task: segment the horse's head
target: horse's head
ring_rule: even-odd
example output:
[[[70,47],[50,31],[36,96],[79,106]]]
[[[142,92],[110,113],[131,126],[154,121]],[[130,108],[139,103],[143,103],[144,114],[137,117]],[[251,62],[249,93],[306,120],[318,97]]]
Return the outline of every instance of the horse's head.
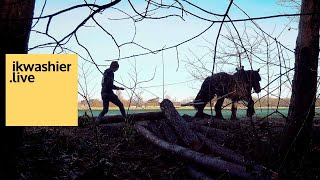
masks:
[[[253,88],[256,93],[262,92],[261,91],[260,83],[261,79],[259,72],[259,68],[258,70],[244,70],[244,69],[243,65],[241,68],[236,68],[236,72],[237,71],[235,74],[236,76],[244,81],[250,85],[250,89]]]
[[[260,83],[261,79],[259,72],[259,68],[258,70],[254,71],[256,70],[251,70],[247,71],[247,77],[249,81],[252,86],[252,87],[256,93],[262,92],[261,91]]]

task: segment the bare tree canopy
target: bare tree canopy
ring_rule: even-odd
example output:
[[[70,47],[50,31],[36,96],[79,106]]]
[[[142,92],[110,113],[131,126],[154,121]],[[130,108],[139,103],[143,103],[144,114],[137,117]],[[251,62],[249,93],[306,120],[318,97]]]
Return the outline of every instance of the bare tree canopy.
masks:
[[[282,0],[257,2],[219,1],[206,2],[183,0],[164,1],[150,0],[138,2],[134,1],[115,0],[111,1],[89,0],[70,2],[24,0],[4,1],[0,5],[0,32],[1,36],[0,49],[3,65],[1,70],[5,73],[5,54],[45,53],[60,54],[76,54],[80,57],[79,66],[78,93],[81,100],[86,103],[91,113],[78,118],[81,126],[77,129],[49,128],[27,128],[25,135],[30,139],[40,135],[44,139],[40,146],[52,153],[52,149],[66,147],[67,150],[54,152],[65,157],[53,155],[65,162],[74,162],[83,151],[91,155],[87,160],[97,168],[103,177],[108,170],[108,176],[117,177],[110,169],[123,169],[123,165],[112,166],[111,160],[118,159],[122,160],[131,154],[138,157],[142,152],[151,149],[152,162],[160,156],[158,152],[169,152],[181,166],[200,177],[207,177],[274,178],[290,178],[295,175],[293,169],[299,171],[313,145],[312,137],[316,134],[317,125],[314,121],[318,96],[319,77],[318,73],[320,5],[319,0]],[[183,97],[190,104],[195,103],[194,98],[205,78],[212,77],[218,73],[232,74],[241,66],[250,71],[259,69],[261,84],[257,93],[252,93],[251,87],[246,93],[247,99],[237,99],[241,105],[250,107],[249,117],[238,121],[225,121],[213,116],[212,106],[218,103],[220,109],[226,108],[233,99],[224,104],[213,97],[205,102],[211,114],[200,118],[180,115],[177,110]],[[103,124],[96,124],[93,109],[100,105],[100,82],[102,71],[113,60],[123,64],[120,73],[115,82],[126,88],[126,93],[117,92],[130,112],[132,107],[143,109],[149,103],[163,111],[137,114],[129,113],[126,119],[116,116],[103,118]],[[22,138],[22,129],[8,129],[5,125],[5,111],[3,111],[0,132],[1,137],[11,137],[0,141],[1,149],[0,173],[11,178],[16,178],[14,158]],[[66,176],[79,177],[93,177],[89,173],[100,173],[93,169],[84,173],[71,173]],[[283,104],[289,104],[288,117],[279,110]],[[254,107],[256,112],[263,108],[267,109],[267,113],[262,116],[254,115]],[[134,168],[128,168],[127,174],[144,169],[135,164]],[[119,153],[117,149],[128,146],[137,149],[126,150],[124,154]],[[45,159],[39,165],[57,164],[61,161],[47,163],[51,160]],[[37,177],[26,173],[20,173],[22,179]],[[22,158],[19,171],[24,171],[23,167],[27,161]],[[82,161],[75,163],[64,163],[77,167]],[[278,119],[272,119],[276,113],[282,116]],[[234,118],[236,107],[232,104],[233,114]],[[249,84],[252,77],[246,75]],[[299,27],[295,20],[299,18]],[[5,92],[1,98],[5,100]],[[261,107],[262,102],[267,105]],[[112,136],[113,133],[120,137]]]

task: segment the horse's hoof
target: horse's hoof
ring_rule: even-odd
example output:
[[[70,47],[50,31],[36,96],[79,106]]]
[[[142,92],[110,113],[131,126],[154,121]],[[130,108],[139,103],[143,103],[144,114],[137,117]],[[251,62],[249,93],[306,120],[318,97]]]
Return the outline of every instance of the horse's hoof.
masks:
[[[254,109],[253,111],[247,111],[247,115],[246,113],[247,117],[252,117],[255,113]]]
[[[203,118],[204,117],[204,113],[196,113],[194,117],[197,118]]]
[[[247,117],[252,117],[254,114],[255,113],[247,113]]]

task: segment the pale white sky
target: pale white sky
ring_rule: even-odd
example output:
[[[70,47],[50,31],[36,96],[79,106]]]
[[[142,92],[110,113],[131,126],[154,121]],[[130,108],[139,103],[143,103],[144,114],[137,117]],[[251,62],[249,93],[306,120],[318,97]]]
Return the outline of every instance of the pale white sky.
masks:
[[[164,64],[164,89],[164,96],[169,96],[178,100],[196,96],[201,84],[201,79],[195,80],[194,75],[205,77],[210,75],[212,69],[214,45],[220,23],[215,23],[210,29],[197,38],[178,47],[179,62],[175,48],[154,54],[119,60],[120,68],[115,74],[115,79],[128,87],[133,87],[134,63],[138,73],[138,81],[150,80],[154,75],[153,80],[139,84],[136,90],[145,99],[163,97],[163,71],[162,60]],[[212,23],[184,14],[184,21],[177,17],[171,17],[159,20],[145,19],[134,24],[132,19],[116,20],[112,19],[124,18],[128,16],[115,9],[108,9],[94,17],[115,39],[119,45],[131,41],[135,35],[134,42],[152,50],[164,48],[176,45],[198,34],[208,28]],[[91,20],[78,30],[77,35],[80,42],[87,47],[96,63],[100,65],[109,65],[112,59],[118,59],[118,49],[113,40]],[[255,48],[254,53],[257,57],[250,55],[253,61],[252,65],[253,69],[261,68],[262,88],[267,84],[268,75],[265,60],[267,62],[266,45],[261,32],[251,21],[237,22],[235,24],[247,48],[249,43]],[[255,21],[260,27],[290,49],[294,49],[297,32],[297,22],[285,17]],[[217,57],[221,57],[216,60],[215,72],[223,71],[233,73],[240,60],[228,57],[223,53],[235,53],[234,44],[222,36],[231,36],[226,29],[230,28],[232,33],[236,38],[236,33],[231,24],[227,23],[223,26],[219,40]],[[296,10],[287,8],[277,5],[275,0],[235,0],[234,2],[244,10],[250,17],[256,17],[296,12]],[[52,19],[49,33],[57,39],[60,39],[74,29],[76,25],[84,19],[90,11],[88,8],[81,8],[61,15]],[[90,71],[88,88],[91,93],[91,97],[100,99],[100,92],[102,75],[94,66],[87,62],[84,67]],[[223,14],[228,6],[229,0],[213,0],[209,1],[190,1],[211,12]],[[85,1],[55,1],[49,0],[43,14],[50,14],[59,10],[84,2]],[[120,58],[147,52],[145,49],[132,44],[121,47]],[[53,41],[47,37],[33,32],[31,32],[29,49],[39,44]],[[85,50],[78,45],[73,37],[65,46],[89,59]],[[273,40],[269,39],[270,46],[269,61],[275,64],[279,64],[276,45]],[[240,19],[247,17],[233,5],[229,12],[231,19]],[[115,7],[130,14],[134,14],[128,1],[122,1]],[[184,7],[194,13],[213,20],[221,19],[201,12],[184,3]],[[289,51],[283,51],[283,56],[286,60],[286,67],[293,67],[293,53]],[[270,81],[277,77],[280,71],[276,66],[270,65],[269,74]],[[281,82],[283,86],[281,96],[286,97],[290,95],[289,91],[290,84],[282,82],[287,79],[283,77]],[[173,14],[181,14],[181,10],[166,10],[157,11],[154,16]],[[145,9],[146,1],[131,1],[139,11]],[[45,31],[47,18],[38,23],[34,30]],[[273,94],[279,94],[277,87],[281,81],[276,81],[269,86],[269,91],[275,90]],[[35,16],[39,16],[44,0],[37,0]],[[28,53],[52,53],[52,48],[32,50]],[[250,69],[249,61],[243,57],[242,62],[246,69]],[[122,94],[127,98],[131,93],[128,89]],[[86,61],[79,58],[79,66]],[[204,66],[207,71],[202,68],[195,68],[195,66]],[[99,66],[103,72],[106,66]],[[79,76],[79,81],[83,84],[83,79]],[[262,91],[259,96],[263,96],[266,92]],[[202,57],[201,63],[197,60]],[[286,68],[281,68],[283,73]],[[79,69],[80,75],[83,70]]]

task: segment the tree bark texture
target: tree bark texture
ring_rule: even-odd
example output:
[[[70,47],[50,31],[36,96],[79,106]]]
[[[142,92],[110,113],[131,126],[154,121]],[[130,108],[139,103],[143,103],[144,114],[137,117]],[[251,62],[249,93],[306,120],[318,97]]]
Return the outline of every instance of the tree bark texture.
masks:
[[[0,55],[2,79],[1,101],[5,108],[5,54],[28,54],[28,44],[32,21],[35,0],[1,0],[0,5]],[[5,127],[5,109],[1,108],[0,129],[0,179],[16,179],[15,165],[15,152],[17,147],[22,139],[22,135],[23,129],[20,127]]]
[[[187,168],[188,173],[192,176],[193,179],[202,180],[214,180],[214,178],[207,175],[200,171],[199,171],[196,169],[191,165],[187,165],[186,170]]]
[[[143,113],[129,114],[127,116],[129,122],[139,121],[152,120],[156,120],[164,118],[164,113],[162,112],[147,112]],[[101,124],[106,124],[113,123],[124,122],[125,120],[122,115],[115,115],[113,116],[106,116],[102,117]]]
[[[170,100],[166,99],[165,99],[160,103],[160,107],[161,109],[164,113],[166,117],[167,122],[174,128],[175,132],[179,134],[179,136],[185,144],[193,149],[196,149],[201,147],[200,143],[197,137],[193,131],[189,128],[188,124],[180,115],[174,107],[172,102]]]
[[[295,57],[295,71],[292,86],[292,95],[289,109],[288,122],[285,129],[285,133],[280,150],[283,161],[286,165],[284,166],[296,165],[301,160],[303,155],[306,151],[311,141],[312,129],[312,124],[315,113],[315,104],[317,85],[317,73],[319,49],[319,43],[320,1],[318,0],[302,0],[301,9],[301,13],[316,13],[312,15],[304,15],[300,16],[299,26],[299,30],[296,42]]]
[[[228,132],[224,130],[213,128],[205,126],[192,126],[192,129],[199,132],[204,133],[211,138],[212,138],[216,141],[220,143],[224,143],[228,137]],[[229,135],[231,135],[230,133]]]
[[[161,128],[160,128],[163,133],[164,136],[166,141],[170,143],[178,143],[178,140],[174,132],[171,128],[167,123],[168,122],[161,122]]]
[[[223,158],[224,159],[242,166],[247,166],[250,164],[246,162],[244,156],[241,155],[226,147],[222,146],[214,141],[213,141],[209,139],[204,135],[198,132],[197,135],[206,145],[211,151],[212,153],[217,155]]]
[[[217,172],[225,173],[226,172],[230,174],[231,176],[238,177],[246,179],[252,179],[256,178],[262,174],[255,174],[248,172],[244,166],[242,166],[225,161],[218,158],[216,158],[197,152],[181,146],[175,144],[169,143],[158,138],[145,128],[141,126],[136,124],[135,127],[140,134],[142,135],[153,144],[157,146],[166,151],[172,152],[173,153],[191,162],[206,168],[214,171]],[[265,174],[264,174],[264,176],[270,176]]]

